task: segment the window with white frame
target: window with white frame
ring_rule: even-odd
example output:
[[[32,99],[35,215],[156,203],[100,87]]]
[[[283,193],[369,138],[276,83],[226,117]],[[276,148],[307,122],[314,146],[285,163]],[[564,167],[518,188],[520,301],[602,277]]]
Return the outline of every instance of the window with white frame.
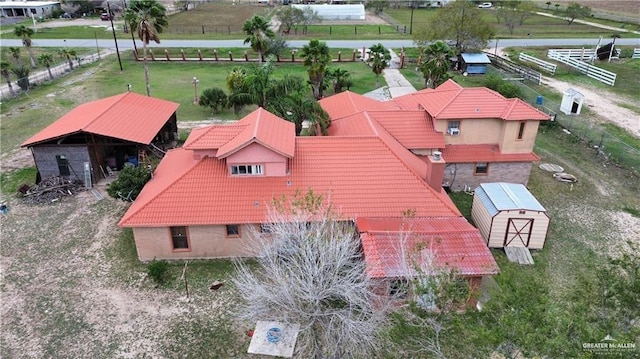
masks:
[[[261,165],[231,165],[230,168],[231,175],[238,176],[249,176],[262,175],[263,173],[263,166]]]
[[[460,121],[448,121],[447,124],[447,129],[448,133],[451,129],[459,129],[460,127]]]

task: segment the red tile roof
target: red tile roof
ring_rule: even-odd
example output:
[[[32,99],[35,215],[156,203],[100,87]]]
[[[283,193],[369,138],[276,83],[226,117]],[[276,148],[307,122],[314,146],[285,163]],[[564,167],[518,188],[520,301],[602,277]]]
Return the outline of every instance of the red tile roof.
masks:
[[[238,124],[237,122],[232,124],[213,126],[209,126],[201,128],[194,128],[189,135],[183,146],[183,148],[191,150],[202,150],[217,149],[236,136],[248,126],[248,124]]]
[[[365,110],[398,109],[398,107],[395,103],[388,101],[378,101],[374,99],[348,91],[347,91],[321,99],[319,103],[323,109],[327,112],[332,120],[333,120]]]
[[[498,93],[485,87],[471,88],[463,88],[451,80],[449,80],[434,90],[429,89],[423,90],[392,99],[401,109],[416,109],[425,108],[435,120],[450,119],[471,119],[496,118],[509,121],[514,120],[549,120],[549,116],[519,99],[507,99]]]
[[[286,121],[269,112],[260,107],[236,123],[237,126],[247,125],[227,142],[218,148],[217,157],[224,158],[253,143],[258,143],[267,148],[288,158],[292,157],[294,153],[295,143],[295,126],[292,122]]]
[[[418,158],[413,154],[382,127],[380,123],[371,118],[369,111],[361,112],[333,121],[329,129],[329,135],[342,137],[349,136],[378,136],[398,157],[402,159],[403,163],[413,170],[420,178],[426,178],[427,172],[427,168],[426,163]]]
[[[273,198],[293,194],[298,190],[305,191],[310,188],[316,193],[325,195],[336,209],[349,218],[399,216],[409,209],[413,209],[418,217],[457,217],[461,214],[444,193],[437,192],[411,170],[395,152],[378,136],[358,137],[296,137],[295,155],[290,161],[290,174],[282,177],[248,176],[238,177],[230,176],[224,160],[210,157],[194,160],[190,150],[178,149],[169,152],[155,171],[154,175],[118,224],[125,227],[185,225],[202,225],[265,222],[267,215],[267,206]]]
[[[43,142],[56,139],[74,133],[84,132],[144,144],[149,144],[160,130],[176,111],[180,104],[142,95],[132,92],[126,93],[83,104],[78,106],[41,131],[22,143],[22,147],[31,146]]]
[[[498,145],[482,144],[480,145],[447,145],[445,149],[442,152],[443,159],[448,163],[461,163],[484,162],[531,162],[541,160],[534,152],[524,153],[502,153],[500,150]]]
[[[379,123],[395,138],[404,146],[409,149],[439,149],[445,146],[444,136],[442,132],[437,132],[434,127],[433,122],[424,110],[406,110],[404,111],[367,111],[372,119]]]
[[[359,217],[356,222],[361,237],[367,273],[372,278],[394,278],[411,277],[417,274],[415,266],[425,265],[422,260],[423,251],[428,249],[435,258],[435,267],[454,269],[459,275],[468,276],[478,276],[496,274],[499,270],[497,265],[490,251],[487,247],[479,231],[466,221],[463,217],[451,218],[412,218],[408,219],[394,218],[367,218]]]

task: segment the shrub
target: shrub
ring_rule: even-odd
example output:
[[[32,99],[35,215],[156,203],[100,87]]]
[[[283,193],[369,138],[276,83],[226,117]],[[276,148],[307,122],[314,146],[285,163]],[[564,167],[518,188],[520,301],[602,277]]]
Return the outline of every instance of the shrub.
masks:
[[[118,178],[107,186],[107,192],[111,197],[127,201],[131,201],[135,200],[146,183],[151,177],[151,171],[144,166],[132,167],[134,166],[125,166],[118,176]]]
[[[213,113],[217,113],[228,106],[228,98],[224,91],[219,88],[215,87],[213,88],[205,89],[202,94],[199,103],[202,107],[210,107]]]
[[[147,270],[148,276],[152,278],[156,283],[160,285],[165,283],[169,267],[167,260],[159,260],[159,261],[155,259],[148,265]]]
[[[503,80],[500,76],[492,74],[493,75],[486,75],[485,80],[485,87],[496,91],[502,95],[507,98],[514,98],[521,97],[522,93],[520,88],[515,84],[508,81]]]

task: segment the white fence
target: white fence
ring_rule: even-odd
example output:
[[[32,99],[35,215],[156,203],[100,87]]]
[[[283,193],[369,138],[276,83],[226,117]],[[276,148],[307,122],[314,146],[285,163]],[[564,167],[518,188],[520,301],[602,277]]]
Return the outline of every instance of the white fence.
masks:
[[[548,57],[568,65],[577,69],[582,73],[589,77],[593,78],[599,81],[609,85],[614,86],[616,80],[617,74],[597,67],[575,59],[565,56],[563,56],[556,52],[549,50],[547,54]]]
[[[547,57],[551,58],[550,53],[554,53],[558,56],[563,56],[582,61],[590,61],[596,58],[596,49],[587,49],[583,48],[581,49],[548,49]]]
[[[526,54],[524,53],[520,53],[519,56],[519,60],[524,61],[531,62],[537,65],[543,70],[548,72],[554,75],[557,67],[557,65],[537,58]]]
[[[640,59],[640,48],[634,48],[632,56],[633,59]]]

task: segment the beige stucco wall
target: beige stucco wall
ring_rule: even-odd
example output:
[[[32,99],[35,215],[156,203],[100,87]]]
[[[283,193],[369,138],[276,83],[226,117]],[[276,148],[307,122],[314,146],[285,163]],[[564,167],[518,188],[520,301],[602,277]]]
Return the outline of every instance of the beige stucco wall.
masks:
[[[439,120],[436,124],[436,129],[444,133],[446,144],[466,145],[477,144],[498,144],[502,153],[528,153],[532,152],[539,124],[539,121],[524,121],[526,122],[522,140],[516,139],[521,121],[505,121],[498,119],[464,119],[460,121],[460,134],[456,136],[446,134],[448,120]]]
[[[533,219],[533,225],[531,231],[528,248],[535,249],[539,249],[543,248],[549,224],[549,218],[545,212],[531,211],[525,211],[525,214],[520,214],[518,210],[512,211],[502,211],[494,216],[489,239],[489,247],[499,248],[504,246],[504,240],[509,218],[520,219],[520,218]],[[516,247],[524,245],[520,242],[514,241],[509,245]]]
[[[226,225],[212,226],[192,226],[188,228],[189,250],[173,250],[169,227],[133,228],[133,232],[139,259],[143,261],[149,261],[155,259],[166,259],[215,258],[246,256],[252,256],[252,241],[248,239],[248,225],[240,225],[240,237],[226,237]]]
[[[505,163],[489,163],[489,171],[487,175],[474,175],[475,167],[475,163],[465,163],[451,164],[446,167],[445,171],[444,181],[450,183],[450,187],[452,191],[459,191],[464,190],[465,185],[470,186],[472,191],[482,183],[495,182],[503,182],[518,183],[526,185],[528,181],[532,165],[532,162],[509,162]],[[450,172],[455,167],[455,178]]]

